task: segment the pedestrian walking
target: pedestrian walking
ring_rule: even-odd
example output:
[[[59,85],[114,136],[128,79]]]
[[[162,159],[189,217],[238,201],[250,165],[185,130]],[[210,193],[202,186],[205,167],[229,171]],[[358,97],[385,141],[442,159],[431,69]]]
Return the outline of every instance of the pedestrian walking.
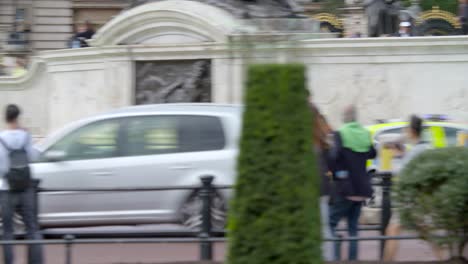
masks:
[[[411,147],[405,152],[398,148],[393,149],[395,157],[401,157],[402,161],[400,166],[396,168],[393,173],[396,177],[406,165],[412,160],[424,152],[432,148],[430,144],[422,139],[423,127],[423,120],[415,115],[410,116],[409,127],[406,128],[406,138]],[[397,211],[393,210],[390,222],[386,230],[386,236],[397,236],[401,234],[400,216]],[[396,240],[388,240],[385,245],[384,254],[384,261],[393,261],[397,253],[399,244]],[[432,245],[434,253],[440,261],[443,257],[442,252],[438,246]]]
[[[366,170],[366,164],[367,160],[376,158],[376,152],[373,146],[370,133],[362,126],[357,121],[357,109],[353,106],[349,106],[344,113],[344,125],[334,135],[334,145],[331,156],[333,161],[334,181],[334,190],[330,210],[330,224],[332,235],[337,238],[336,229],[340,221],[345,218],[347,222],[349,236],[354,237],[358,237],[358,224],[361,213],[362,204],[366,199],[371,197],[373,193],[371,183],[371,179]],[[358,241],[350,241],[349,252],[349,260],[358,260]],[[341,260],[340,243],[336,242],[334,249],[334,260],[337,261]]]
[[[330,144],[328,141],[328,136],[332,131],[325,118],[319,111],[317,107],[312,104],[311,105],[313,116],[313,140],[315,153],[318,160],[320,180],[320,207],[322,230],[322,237],[327,238],[331,237],[331,232],[328,219],[329,217],[330,183],[331,179],[329,171],[329,158]],[[333,249],[331,243],[323,242],[322,247],[322,255],[325,261],[333,261]]]
[[[30,240],[38,240],[42,239],[37,222],[35,192],[29,167],[29,161],[33,160],[32,140],[31,136],[28,132],[21,128],[19,123],[20,109],[15,105],[8,105],[5,114],[7,129],[0,133],[0,195],[2,211],[3,229],[3,239],[9,241],[14,240],[14,231],[13,216],[17,211],[21,217],[26,229],[26,237]],[[29,245],[28,252],[28,264],[42,264],[42,250],[40,245]],[[4,245],[4,264],[14,264],[13,245]]]

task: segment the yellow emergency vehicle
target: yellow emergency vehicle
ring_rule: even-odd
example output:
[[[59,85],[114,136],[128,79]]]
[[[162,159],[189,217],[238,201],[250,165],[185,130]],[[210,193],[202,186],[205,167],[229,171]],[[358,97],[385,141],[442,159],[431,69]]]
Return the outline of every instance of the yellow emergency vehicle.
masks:
[[[442,148],[452,146],[456,146],[458,141],[458,136],[460,132],[468,132],[468,125],[450,121],[447,117],[440,115],[426,115],[428,116],[423,116],[424,120],[423,140],[432,144],[433,148]],[[404,135],[406,126],[408,128],[408,122],[399,120],[380,120],[377,124],[366,127],[370,132],[376,146],[378,143],[377,138],[382,135],[389,134],[399,134]],[[375,170],[375,161],[368,161],[368,170],[371,171]]]
[[[431,143],[434,148],[441,148],[460,145],[460,141],[466,140],[464,137],[468,138],[468,125],[451,121],[447,117],[439,115],[430,115],[421,117],[424,119],[423,128],[424,128],[422,137],[424,141]],[[399,134],[404,135],[405,131],[409,124],[408,121],[396,120],[382,120],[377,122],[377,124],[367,126],[367,128],[370,132],[377,150],[379,143],[377,139],[382,135],[389,134]],[[374,187],[375,194],[371,199],[367,201],[366,205],[363,209],[363,214],[360,221],[365,224],[378,224],[381,205],[382,191],[381,187]],[[379,158],[368,161],[367,168],[368,172],[372,174],[379,170]]]

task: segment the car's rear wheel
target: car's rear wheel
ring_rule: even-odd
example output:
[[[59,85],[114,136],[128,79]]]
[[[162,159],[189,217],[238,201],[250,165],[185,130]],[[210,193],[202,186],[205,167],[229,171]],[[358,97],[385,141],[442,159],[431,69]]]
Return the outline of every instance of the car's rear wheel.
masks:
[[[14,217],[13,222],[14,220],[14,230],[15,234],[22,234],[25,232],[25,228],[24,223],[23,223],[19,214],[15,214]],[[3,235],[3,222],[0,216],[0,231]]]
[[[193,230],[200,230],[202,225],[202,215],[201,211],[203,203],[198,191],[191,194],[186,200],[180,209],[180,213],[183,225]],[[211,208],[211,216],[212,230],[220,231],[224,230],[226,225],[227,213],[227,205],[225,200],[219,192],[215,192],[212,199]]]

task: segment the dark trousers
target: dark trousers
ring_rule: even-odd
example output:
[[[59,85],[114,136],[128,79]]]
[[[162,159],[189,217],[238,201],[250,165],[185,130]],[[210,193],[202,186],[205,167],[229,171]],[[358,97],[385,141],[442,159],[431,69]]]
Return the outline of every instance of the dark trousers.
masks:
[[[13,217],[16,211],[19,213],[26,228],[26,238],[29,240],[40,240],[42,237],[38,225],[36,211],[37,213],[34,190],[35,189],[31,188],[23,192],[17,192],[1,191],[1,206],[3,225],[3,240],[14,240],[14,224]],[[29,245],[28,250],[28,264],[43,264],[42,248],[40,245]],[[4,245],[4,264],[14,264],[13,245]]]
[[[336,229],[341,219],[346,218],[347,222],[348,232],[350,237],[358,237],[358,225],[362,206],[362,202],[358,202],[349,200],[343,197],[336,197],[330,208],[330,224],[332,236],[337,238]],[[358,256],[358,241],[349,241],[349,261],[357,260]],[[334,255],[335,261],[341,260],[340,242],[335,242],[334,251]]]

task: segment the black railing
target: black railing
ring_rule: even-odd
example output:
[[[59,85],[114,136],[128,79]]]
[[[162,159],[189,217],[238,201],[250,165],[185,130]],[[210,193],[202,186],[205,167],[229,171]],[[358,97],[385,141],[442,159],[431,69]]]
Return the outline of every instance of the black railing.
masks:
[[[84,236],[77,238],[73,233],[62,234],[55,232],[43,234],[47,237],[61,237],[61,239],[26,240],[0,241],[0,245],[10,244],[15,245],[27,245],[32,244],[55,245],[60,244],[64,245],[65,255],[65,264],[72,264],[72,257],[73,245],[86,244],[128,244],[137,243],[141,244],[148,243],[195,243],[199,244],[199,252],[200,260],[212,260],[213,256],[213,242],[226,242],[224,230],[213,230],[211,220],[211,204],[214,191],[218,189],[231,189],[233,186],[225,185],[213,185],[214,177],[210,176],[201,177],[201,186],[155,187],[125,188],[103,188],[85,189],[77,188],[67,189],[39,188],[37,193],[46,192],[69,191],[105,192],[150,191],[165,191],[178,190],[197,191],[202,201],[201,216],[202,214],[202,223],[199,231],[191,231],[187,232],[173,231],[182,237],[161,237],[162,233],[158,232],[145,233],[143,236],[137,233],[116,233],[114,230],[112,237],[102,238],[96,238],[99,234],[94,232],[90,235],[94,238],[83,238]],[[362,227],[358,230],[373,230],[380,231],[380,236],[356,237],[337,237],[323,239],[327,242],[360,241],[380,241],[380,255],[382,259],[385,241],[390,240],[398,240],[421,239],[417,236],[385,236],[385,231],[389,222],[391,214],[391,203],[390,199],[391,181],[391,174],[385,173],[376,175],[381,178],[378,184],[383,188],[383,193],[381,209],[381,225],[370,227]],[[164,231],[165,235],[172,233],[168,231]],[[122,238],[117,236],[125,236],[128,238]],[[220,238],[216,235],[224,235]]]

